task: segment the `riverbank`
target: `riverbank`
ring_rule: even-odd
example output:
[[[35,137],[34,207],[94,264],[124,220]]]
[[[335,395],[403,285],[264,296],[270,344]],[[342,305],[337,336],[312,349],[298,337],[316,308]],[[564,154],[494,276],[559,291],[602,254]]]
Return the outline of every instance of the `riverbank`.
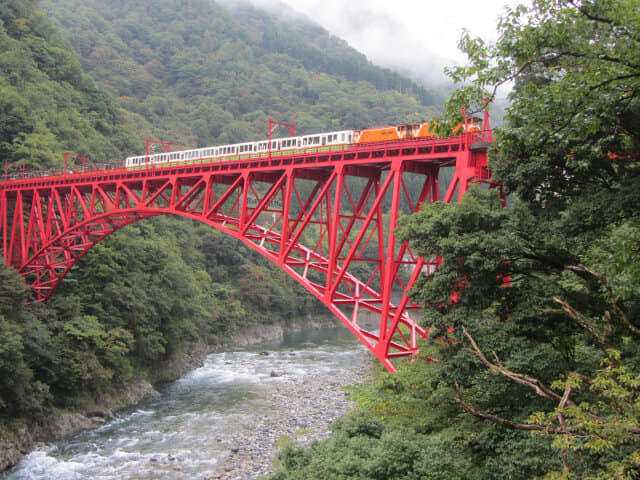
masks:
[[[133,379],[113,393],[100,395],[74,411],[61,411],[36,419],[19,419],[0,425],[0,472],[14,466],[32,450],[85,430],[100,427],[114,418],[114,412],[137,404],[145,399],[158,394],[157,389],[158,385],[178,379],[190,371],[202,365],[208,353],[216,351],[280,339],[286,334],[303,330],[313,330],[337,326],[337,320],[331,317],[320,318],[308,318],[268,325],[256,326],[241,332],[233,332],[224,344],[212,346],[197,344],[183,355],[166,363],[161,370],[162,374],[151,380],[140,378]]]
[[[364,381],[367,362],[365,361],[336,376],[283,377],[279,382],[268,385],[265,392],[259,394],[275,406],[268,414],[256,417],[253,428],[236,437],[229,446],[229,454],[219,464],[215,472],[204,477],[207,480],[254,480],[273,472],[272,464],[279,450],[288,444],[308,445],[315,440],[322,440],[330,435],[329,426],[332,421],[344,415],[356,405],[349,401],[343,387]]]

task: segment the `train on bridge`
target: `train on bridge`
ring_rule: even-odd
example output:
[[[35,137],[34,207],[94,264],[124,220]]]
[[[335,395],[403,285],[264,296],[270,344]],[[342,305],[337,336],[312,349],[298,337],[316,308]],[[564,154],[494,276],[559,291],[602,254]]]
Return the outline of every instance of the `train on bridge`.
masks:
[[[208,161],[228,161],[269,157],[273,155],[287,155],[299,153],[340,150],[360,145],[384,142],[426,138],[434,137],[433,124],[426,122],[415,123],[358,130],[346,130],[305,135],[292,137],[199,148],[195,149],[127,157],[125,161],[125,168],[133,170],[178,162],[189,163]],[[459,134],[463,132],[480,132],[482,124],[481,120],[477,118],[468,118],[465,122],[456,126],[453,134]]]

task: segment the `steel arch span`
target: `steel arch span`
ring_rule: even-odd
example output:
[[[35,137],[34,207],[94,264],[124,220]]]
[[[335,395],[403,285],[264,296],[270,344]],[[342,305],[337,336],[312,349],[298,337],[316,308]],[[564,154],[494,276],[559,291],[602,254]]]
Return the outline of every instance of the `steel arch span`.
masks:
[[[487,153],[491,140],[491,131],[438,140],[426,139],[372,144],[327,152],[308,152],[228,162],[177,164],[139,170],[113,169],[0,182],[0,227],[2,254],[7,264],[16,268],[41,301],[46,301],[76,261],[100,240],[122,227],[142,219],[163,214],[178,215],[201,221],[237,238],[283,268],[336,315],[356,335],[390,371],[394,371],[393,358],[416,355],[420,341],[429,333],[416,323],[420,307],[407,296],[418,275],[436,265],[415,255],[408,244],[397,241],[394,230],[399,215],[417,211],[421,205],[438,200],[457,201],[473,182],[488,182]]]

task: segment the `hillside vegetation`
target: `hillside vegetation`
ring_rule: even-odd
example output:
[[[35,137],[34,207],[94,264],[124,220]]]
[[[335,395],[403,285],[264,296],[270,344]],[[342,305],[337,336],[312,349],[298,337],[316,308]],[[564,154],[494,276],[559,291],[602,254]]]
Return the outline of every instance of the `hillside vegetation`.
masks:
[[[92,161],[103,162],[120,158],[124,152],[140,148],[134,132],[125,125],[123,115],[111,97],[101,90],[93,79],[83,71],[79,61],[72,52],[68,43],[45,15],[33,9],[33,2],[7,1],[0,8],[0,158],[16,169],[20,164],[29,169],[40,169],[62,164],[63,151],[90,152]]]
[[[296,123],[296,131],[302,134],[432,118],[443,101],[422,87],[390,71],[373,66],[360,54],[319,27],[303,19],[284,20],[262,10],[245,7],[228,12],[210,0],[141,2],[119,1],[43,0],[43,7],[60,26],[80,57],[84,69],[117,99],[140,135],[172,141],[176,146],[191,147],[229,143],[266,138],[269,117],[284,123]]]

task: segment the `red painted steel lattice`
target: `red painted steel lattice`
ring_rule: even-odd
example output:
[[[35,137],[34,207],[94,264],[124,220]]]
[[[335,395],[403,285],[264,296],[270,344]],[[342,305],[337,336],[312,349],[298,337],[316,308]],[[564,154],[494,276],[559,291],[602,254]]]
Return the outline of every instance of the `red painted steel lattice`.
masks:
[[[281,267],[321,301],[374,353],[387,369],[394,371],[393,358],[418,354],[418,342],[428,334],[416,321],[420,307],[411,301],[407,293],[420,273],[431,267],[413,253],[408,244],[397,242],[394,231],[398,215],[417,211],[422,204],[439,200],[456,201],[474,181],[488,181],[487,156],[491,132],[467,134],[444,140],[425,139],[358,146],[330,152],[311,152],[229,162],[182,164],[131,171],[123,169],[105,170],[0,182],[0,230],[4,260],[20,272],[40,300],[46,300],[76,261],[101,239],[132,222],[161,214],[174,214],[202,221],[244,242]]]

